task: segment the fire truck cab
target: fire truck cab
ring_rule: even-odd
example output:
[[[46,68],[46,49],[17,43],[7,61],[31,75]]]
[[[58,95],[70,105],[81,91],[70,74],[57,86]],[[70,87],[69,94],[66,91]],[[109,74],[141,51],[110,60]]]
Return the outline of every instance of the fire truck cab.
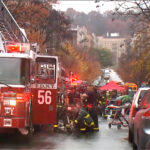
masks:
[[[49,56],[41,55],[37,55],[35,61],[35,72],[34,81],[35,81],[32,87],[33,99],[32,97],[33,107],[33,123],[36,124],[55,124],[56,122],[56,101],[57,91],[58,65],[58,58],[55,56]]]
[[[56,120],[56,105],[57,83],[57,70],[58,58],[55,56],[37,55],[33,52],[30,51],[28,54],[23,52],[21,47],[17,47],[17,44],[12,44],[10,45],[6,45],[7,52],[3,53],[0,53],[0,130],[3,129],[17,129],[23,134],[31,134],[33,131],[34,125],[55,124]],[[16,54],[15,50],[21,50],[21,53],[17,52]]]

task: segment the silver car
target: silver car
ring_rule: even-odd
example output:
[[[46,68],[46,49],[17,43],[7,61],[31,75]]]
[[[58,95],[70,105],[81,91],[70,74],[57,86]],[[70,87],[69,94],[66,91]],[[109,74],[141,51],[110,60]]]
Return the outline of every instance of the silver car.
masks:
[[[149,149],[150,147],[146,147],[146,146],[150,140],[150,90],[146,90],[148,91],[146,92],[141,100],[141,101],[138,106],[137,109],[139,109],[135,116],[134,120],[133,121],[133,140],[134,146],[135,146],[140,150]]]
[[[141,89],[140,87],[134,96],[131,107],[129,115],[129,127],[128,134],[128,138],[130,142],[133,142],[133,136],[134,124],[134,120],[135,116],[138,111],[138,107],[141,100],[146,91],[150,89],[150,87],[142,87]]]

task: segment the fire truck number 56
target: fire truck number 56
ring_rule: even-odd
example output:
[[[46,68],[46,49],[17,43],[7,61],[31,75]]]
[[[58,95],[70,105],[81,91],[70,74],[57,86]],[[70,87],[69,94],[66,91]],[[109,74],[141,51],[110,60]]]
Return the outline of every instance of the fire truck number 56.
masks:
[[[48,91],[42,90],[38,90],[38,103],[41,104],[45,104],[43,103],[47,104],[51,104],[52,100],[51,102],[51,91],[47,90]]]

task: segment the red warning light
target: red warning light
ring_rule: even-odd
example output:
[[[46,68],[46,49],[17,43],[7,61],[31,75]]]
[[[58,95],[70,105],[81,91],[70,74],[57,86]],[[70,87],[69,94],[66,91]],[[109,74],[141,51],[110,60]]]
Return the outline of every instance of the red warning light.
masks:
[[[27,43],[10,43],[12,44],[7,44],[6,47],[7,52],[10,53],[23,53],[28,50],[30,49],[30,45]]]
[[[11,53],[16,52],[20,52],[21,50],[21,49],[20,45],[14,44],[8,44],[10,45],[6,45],[7,52]]]

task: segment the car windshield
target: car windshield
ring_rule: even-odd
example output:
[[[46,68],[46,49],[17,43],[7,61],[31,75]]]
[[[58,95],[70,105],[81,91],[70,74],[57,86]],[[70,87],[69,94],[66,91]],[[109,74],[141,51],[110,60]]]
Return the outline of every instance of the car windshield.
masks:
[[[29,60],[22,58],[0,58],[0,82],[1,82],[0,84],[4,84],[19,85],[24,85],[29,82]]]

